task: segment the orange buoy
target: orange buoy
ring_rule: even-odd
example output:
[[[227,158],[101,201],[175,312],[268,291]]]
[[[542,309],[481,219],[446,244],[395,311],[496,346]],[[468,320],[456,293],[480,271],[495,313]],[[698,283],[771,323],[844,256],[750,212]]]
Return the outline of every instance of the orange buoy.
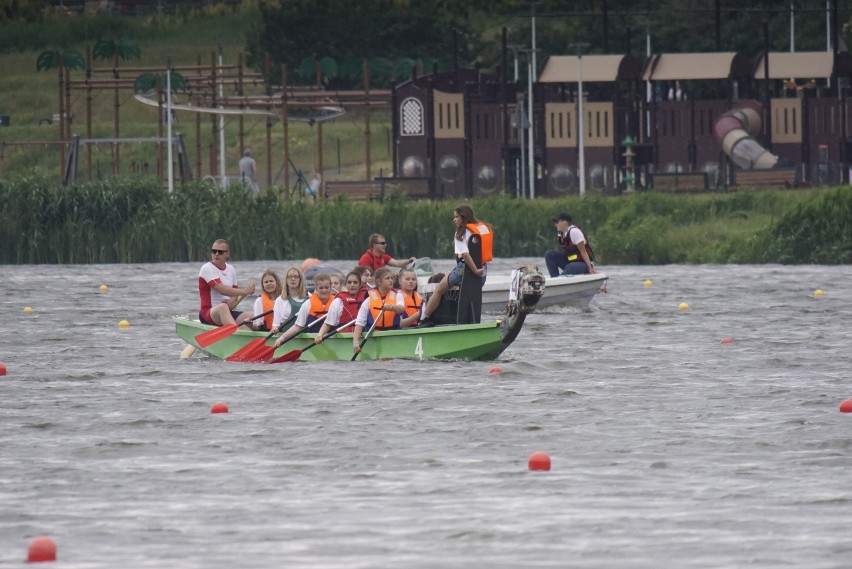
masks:
[[[720,340],[720,344],[729,344],[733,343],[733,340],[730,338],[723,338]]]
[[[0,362],[0,376],[5,376],[7,373],[7,369],[6,365],[2,362]]]
[[[843,401],[842,401],[839,407],[839,411],[843,413],[852,413],[852,400],[845,400]]]
[[[56,559],[57,549],[55,543],[49,537],[37,537],[30,542],[28,553],[28,562],[40,562],[55,561]]]
[[[211,406],[210,412],[213,414],[225,413],[229,413],[229,408],[225,403],[221,402],[217,402]]]
[[[302,272],[304,273],[308,268],[312,266],[318,265],[322,262],[318,259],[314,258],[306,258],[301,267]]]
[[[488,370],[489,375],[490,374],[495,374],[500,373],[503,371],[501,367],[493,367]]]
[[[528,466],[529,470],[537,471],[540,470],[549,471],[551,468],[551,459],[547,453],[539,451],[531,454],[528,460]]]

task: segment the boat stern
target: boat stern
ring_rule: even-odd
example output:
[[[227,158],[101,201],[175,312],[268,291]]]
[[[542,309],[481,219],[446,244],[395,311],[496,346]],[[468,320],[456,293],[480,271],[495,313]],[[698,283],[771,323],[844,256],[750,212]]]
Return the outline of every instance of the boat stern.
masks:
[[[501,323],[501,341],[507,345],[514,341],[523,325],[527,314],[531,313],[544,295],[546,286],[544,276],[539,270],[537,266],[527,265],[514,270],[512,274],[509,292],[510,296],[509,302],[506,308],[505,316]]]

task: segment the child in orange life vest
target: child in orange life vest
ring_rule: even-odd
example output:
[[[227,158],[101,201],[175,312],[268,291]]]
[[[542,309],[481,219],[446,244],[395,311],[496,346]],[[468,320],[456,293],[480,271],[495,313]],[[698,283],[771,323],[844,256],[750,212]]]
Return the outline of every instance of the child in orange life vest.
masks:
[[[285,276],[282,286],[282,290],[280,296],[276,299],[274,307],[273,328],[269,331],[277,332],[287,330],[291,324],[283,325],[288,322],[293,323],[290,319],[291,315],[298,312],[302,305],[306,302],[307,296],[307,290],[305,277],[301,269],[294,265],[289,267],[285,272]]]
[[[267,269],[263,274],[261,278],[261,285],[262,291],[260,295],[256,300],[253,307],[253,314],[260,314],[268,311],[273,310],[276,298],[281,294],[282,288],[281,280],[273,269]],[[252,320],[252,329],[257,330],[268,331],[272,329],[274,314],[267,314],[265,317]]]
[[[377,287],[370,290],[366,299],[362,304],[357,315],[353,337],[353,345],[354,353],[360,352],[360,336],[365,327],[370,329],[375,321],[377,330],[399,329],[402,316],[405,310],[403,294],[399,293],[392,288],[394,276],[390,269],[383,267],[374,272],[374,281]]]
[[[337,326],[351,322],[356,319],[358,312],[363,301],[363,297],[359,298],[359,293],[363,291],[366,294],[365,290],[361,288],[361,280],[358,271],[352,271],[346,277],[345,281],[346,289],[336,295],[329,308],[328,315],[315,339],[315,343],[319,344],[323,341],[322,336]],[[354,330],[354,325],[340,330],[342,332],[350,332]]]
[[[277,348],[284,342],[305,330],[307,328],[311,329],[306,331],[315,332],[320,326],[310,326],[317,320],[327,314],[334,298],[331,293],[330,277],[326,274],[319,274],[314,277],[314,292],[300,308],[294,324],[276,340],[274,346]]]
[[[454,210],[453,221],[456,228],[454,236],[454,250],[457,260],[457,266],[437,284],[423,311],[420,326],[424,327],[435,326],[430,317],[437,308],[443,295],[452,287],[461,284],[464,269],[469,270],[475,275],[482,278],[484,284],[487,272],[486,265],[492,259],[493,233],[489,225],[477,220],[471,207],[467,205],[460,205]],[[482,240],[482,268],[476,267],[468,249],[468,240],[474,233],[480,236]]]
[[[401,327],[406,328],[412,326],[416,326],[420,318],[423,301],[417,291],[418,283],[416,271],[409,269],[403,269],[398,273],[399,287],[399,292],[403,294],[405,299],[405,312],[401,322]]]

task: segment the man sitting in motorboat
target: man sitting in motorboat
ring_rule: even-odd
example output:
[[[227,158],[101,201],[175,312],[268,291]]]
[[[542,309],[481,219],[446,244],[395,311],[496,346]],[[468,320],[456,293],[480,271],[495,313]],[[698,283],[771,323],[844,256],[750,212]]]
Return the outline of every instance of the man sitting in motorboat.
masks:
[[[587,238],[582,230],[572,222],[572,217],[567,213],[561,212],[552,221],[556,226],[559,249],[547,251],[545,255],[545,261],[551,278],[561,274],[565,275],[592,274],[596,273],[593,263],[594,255]]]

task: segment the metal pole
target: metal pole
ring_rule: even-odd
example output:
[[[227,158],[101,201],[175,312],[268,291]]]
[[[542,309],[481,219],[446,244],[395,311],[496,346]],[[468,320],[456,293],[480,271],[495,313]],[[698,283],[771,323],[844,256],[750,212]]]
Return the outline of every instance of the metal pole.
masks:
[[[578,127],[579,133],[578,142],[579,182],[579,193],[581,197],[585,195],[586,188],[584,145],[585,132],[584,127],[583,92],[582,65],[582,51],[578,55]]]
[[[529,121],[528,144],[528,164],[529,186],[529,193],[530,199],[535,199],[535,178],[536,180],[535,162],[534,125],[535,125],[533,105],[533,76],[537,73],[536,56],[536,31],[535,2],[531,4],[532,15],[531,26],[531,49],[529,61],[528,94],[528,117]]]
[[[166,82],[167,86],[166,103],[167,137],[167,155],[168,189],[169,193],[173,193],[174,189],[173,155],[172,134],[172,124],[171,95],[172,91],[171,84],[171,61],[169,56],[167,59],[167,78]]]
[[[789,35],[790,53],[795,52],[795,19],[794,0],[790,0],[790,18]]]
[[[831,0],[826,0],[826,51],[832,51],[831,25]]]
[[[535,197],[535,157],[533,129],[533,93],[532,91],[533,81],[532,77],[534,72],[532,66],[531,57],[528,61],[528,110],[529,128],[527,134],[527,169],[529,193],[530,200]]]
[[[223,188],[227,187],[226,181],[225,144],[224,121],[224,115],[219,114],[218,118],[219,138],[219,147],[221,186]],[[224,99],[223,88],[224,81],[223,78],[223,52],[221,44],[218,47],[218,62],[219,66],[218,81],[218,89],[220,101]],[[224,107],[220,103],[220,108]]]
[[[646,56],[650,61],[651,53],[651,45],[650,22],[646,22]],[[653,93],[650,79],[646,81],[646,108],[647,110],[652,100]],[[651,134],[650,115],[650,111],[646,110],[645,116],[646,136],[646,141],[650,138]]]
[[[520,102],[519,117],[520,142],[521,148],[519,186],[517,189],[519,197],[526,197],[526,162],[525,147],[526,127],[525,114],[523,111],[523,102]]]

